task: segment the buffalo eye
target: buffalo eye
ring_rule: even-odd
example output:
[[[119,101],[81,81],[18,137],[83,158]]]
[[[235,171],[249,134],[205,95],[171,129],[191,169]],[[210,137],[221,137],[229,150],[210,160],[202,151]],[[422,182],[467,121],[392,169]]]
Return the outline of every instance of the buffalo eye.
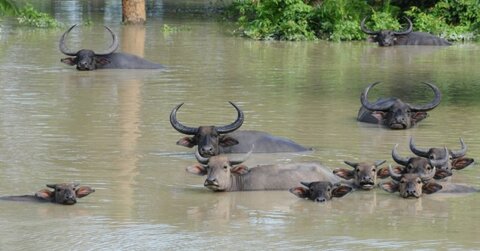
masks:
[[[60,192],[62,190],[60,188],[56,188],[56,192]]]
[[[434,155],[430,155],[429,158],[429,159],[434,160],[435,158],[435,156]]]
[[[329,186],[327,189],[327,192],[330,192],[331,190],[331,188]]]
[[[405,180],[403,179],[399,181],[401,182],[400,183],[404,184],[405,182]]]
[[[410,163],[407,167],[409,169],[413,169],[413,167]]]
[[[223,168],[226,169],[228,168],[228,165],[224,165]]]
[[[423,182],[421,180],[417,180],[417,184],[421,184]]]
[[[426,168],[427,170],[431,170],[432,169],[430,165],[429,164]]]
[[[373,167],[372,172],[376,172],[376,169],[374,168]]]

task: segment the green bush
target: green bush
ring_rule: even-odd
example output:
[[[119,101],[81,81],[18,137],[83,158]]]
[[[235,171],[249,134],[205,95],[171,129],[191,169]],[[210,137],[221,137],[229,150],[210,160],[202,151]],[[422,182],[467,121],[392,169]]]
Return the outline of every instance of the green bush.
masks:
[[[61,23],[58,22],[48,14],[47,13],[43,13],[36,10],[30,5],[26,5],[25,7],[19,10],[19,13],[17,19],[19,23],[23,25],[27,25],[40,28],[54,28],[62,26]]]
[[[14,15],[18,14],[18,9],[15,4],[14,1],[10,0],[0,0],[0,16],[5,15]]]

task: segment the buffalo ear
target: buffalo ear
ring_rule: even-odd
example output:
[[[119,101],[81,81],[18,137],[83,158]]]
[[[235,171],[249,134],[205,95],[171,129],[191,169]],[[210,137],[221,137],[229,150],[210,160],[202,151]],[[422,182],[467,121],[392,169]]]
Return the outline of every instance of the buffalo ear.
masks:
[[[81,198],[86,196],[90,194],[91,193],[95,192],[95,189],[92,188],[88,186],[81,186],[76,189],[76,194],[77,198]]]
[[[49,201],[53,200],[55,197],[55,193],[52,191],[48,189],[43,189],[35,193],[35,197],[41,198]]]
[[[442,189],[443,188],[442,185],[439,184],[434,182],[430,182],[425,184],[422,186],[422,192],[427,194],[431,194],[436,192]]]
[[[437,169],[434,176],[434,179],[442,179],[447,177],[452,176],[453,173],[450,171],[445,170],[441,169]]]
[[[60,60],[61,62],[71,66],[76,65],[75,58],[69,57],[68,58],[64,58]]]
[[[377,172],[377,177],[381,178],[382,179],[388,178],[390,176],[389,169],[386,167],[382,167],[384,168],[380,168]]]
[[[388,192],[393,193],[398,191],[399,189],[399,185],[396,183],[392,181],[388,181],[390,182],[381,183],[380,186],[382,189]]]
[[[468,166],[474,162],[474,160],[475,159],[471,158],[459,157],[461,158],[457,158],[452,161],[452,168],[456,170],[460,170],[463,169]]]
[[[375,111],[370,114],[373,116],[376,120],[377,118],[378,123],[382,123],[382,122],[384,119],[386,115],[386,113],[384,112],[379,111]]]
[[[186,147],[191,148],[195,146],[197,144],[195,139],[193,138],[195,137],[184,137],[182,138],[175,143],[178,145],[184,146]]]
[[[428,116],[427,112],[414,112],[415,113],[412,113],[411,118],[415,124],[416,123],[417,123],[428,117]]]
[[[202,165],[198,163],[195,164],[186,168],[186,171],[189,173],[201,176],[203,176],[207,174],[207,169]]]
[[[290,192],[300,198],[305,198],[309,197],[309,193],[310,193],[309,189],[308,189],[304,187],[297,187],[289,189]]]
[[[333,170],[333,173],[338,176],[344,179],[349,180],[353,178],[354,178],[354,171],[343,168],[337,168]]]
[[[223,147],[227,147],[235,145],[237,145],[239,142],[235,139],[231,137],[224,135],[220,136],[219,145]]]
[[[231,173],[239,175],[243,175],[249,172],[249,168],[247,166],[243,165],[237,165],[231,168]]]
[[[109,64],[111,61],[105,57],[95,57],[95,61],[97,64],[104,65]]]
[[[353,189],[352,187],[345,185],[340,185],[336,187],[335,187],[332,192],[332,196],[335,197],[342,197],[352,191]]]

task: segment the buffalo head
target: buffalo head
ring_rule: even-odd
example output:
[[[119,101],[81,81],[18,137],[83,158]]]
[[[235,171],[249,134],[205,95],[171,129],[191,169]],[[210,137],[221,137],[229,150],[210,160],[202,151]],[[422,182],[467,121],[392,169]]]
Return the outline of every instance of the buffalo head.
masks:
[[[404,102],[397,98],[393,98],[385,102],[370,103],[368,100],[368,93],[372,87],[373,87],[381,82],[376,82],[370,85],[361,93],[361,101],[362,107],[370,111],[375,118],[382,123],[392,129],[406,129],[411,127],[420,121],[427,117],[427,111],[431,110],[438,106],[441,100],[441,94],[439,90],[435,85],[428,83],[424,83],[433,90],[435,97],[430,103],[423,105],[412,105]]]
[[[390,173],[393,181],[383,183],[380,185],[382,189],[392,193],[398,191],[401,197],[406,198],[412,197],[419,198],[423,193],[430,194],[438,191],[442,189],[441,185],[431,181],[435,172],[435,171],[429,174],[411,173],[398,174],[389,166]]]
[[[244,118],[243,112],[233,103],[229,102],[237,111],[237,119],[231,124],[223,126],[199,126],[198,128],[190,127],[183,125],[177,120],[176,116],[177,110],[184,104],[182,103],[176,106],[172,111],[170,115],[170,122],[174,129],[181,133],[188,135],[194,135],[190,137],[185,137],[177,141],[177,145],[180,145],[191,148],[197,145],[199,154],[206,157],[218,155],[221,152],[219,147],[226,147],[238,144],[237,140],[225,134],[235,131],[243,124]]]
[[[289,189],[289,191],[298,197],[307,199],[311,200],[315,202],[325,202],[332,199],[334,197],[342,197],[353,190],[352,187],[338,183],[334,184],[330,182],[326,181],[317,181],[315,182],[309,182],[311,183],[303,182],[300,183],[305,187],[297,187]]]
[[[414,141],[412,136],[410,139],[410,148],[412,152],[418,156],[424,157],[433,160],[440,160],[449,159],[449,161],[442,161],[435,166],[437,169],[446,171],[451,174],[453,169],[460,170],[468,166],[474,162],[474,159],[470,158],[464,157],[467,151],[467,146],[464,142],[462,138],[460,138],[461,150],[451,150],[445,151],[444,148],[429,148],[428,150],[419,148],[415,146]]]
[[[119,42],[114,32],[109,28],[105,26],[112,36],[112,43],[106,51],[102,53],[95,53],[93,50],[83,49],[76,52],[68,49],[65,44],[65,40],[68,33],[78,24],[75,24],[68,29],[61,37],[59,44],[59,48],[62,53],[66,55],[71,57],[61,59],[61,63],[62,62],[71,66],[76,65],[77,70],[86,71],[98,69],[97,68],[98,65],[105,65],[111,62],[107,56],[113,53],[119,47]]]
[[[342,168],[338,168],[333,171],[334,174],[338,176],[347,180],[353,179],[353,183],[355,186],[364,190],[370,190],[374,188],[376,182],[377,174],[377,168],[385,162],[385,160],[381,160],[374,163],[367,163],[363,162],[359,163],[355,163],[347,161],[344,161],[345,163],[353,168],[353,170]]]
[[[63,183],[61,184],[47,184],[46,186],[53,189],[53,191],[49,189],[43,189],[35,193],[35,197],[36,197],[55,203],[67,205],[72,205],[77,202],[77,198],[81,198],[86,196],[95,191],[95,190],[88,186],[79,186],[79,184],[69,184]]]
[[[366,28],[365,26],[365,22],[367,18],[366,16],[362,21],[361,24],[361,30],[365,33],[369,35],[373,35],[374,36],[374,40],[376,43],[377,41],[380,46],[392,46],[394,45],[396,40],[397,40],[397,36],[403,35],[407,35],[413,31],[413,26],[411,21],[409,18],[405,17],[409,25],[407,29],[404,31],[381,30],[377,31],[372,31]]]
[[[232,186],[232,175],[242,175],[250,172],[247,166],[240,164],[248,159],[252,151],[243,156],[238,159],[232,159],[225,155],[220,155],[212,156],[208,158],[201,156],[197,150],[195,153],[196,158],[199,163],[197,163],[191,166],[187,167],[186,171],[193,174],[201,176],[208,175],[204,183],[204,186],[213,191],[225,191]]]

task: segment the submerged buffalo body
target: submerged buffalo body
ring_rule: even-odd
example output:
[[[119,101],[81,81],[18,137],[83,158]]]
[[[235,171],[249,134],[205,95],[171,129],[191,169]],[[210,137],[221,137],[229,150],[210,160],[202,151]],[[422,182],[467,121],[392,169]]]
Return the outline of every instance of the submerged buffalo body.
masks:
[[[389,30],[371,31],[365,27],[365,23],[367,16],[361,21],[361,28],[363,32],[369,35],[374,35],[373,40],[381,46],[411,45],[418,45],[441,46],[447,46],[452,44],[444,39],[434,35],[428,33],[422,32],[413,32],[413,27],[412,23],[410,19],[406,18],[410,26],[404,31],[395,31]]]
[[[459,170],[463,169],[473,163],[475,159],[465,157],[467,150],[467,146],[461,137],[460,139],[461,149],[459,150],[451,150],[445,151],[444,148],[435,148],[423,149],[416,147],[412,136],[410,139],[410,148],[412,152],[418,156],[424,157],[433,160],[440,160],[447,159],[450,161],[443,161],[439,162],[434,166],[439,170],[443,170],[447,172],[451,175],[453,170]]]
[[[342,178],[347,180],[351,180],[352,185],[356,188],[364,190],[370,190],[374,188],[376,183],[377,177],[377,173],[382,169],[378,170],[376,169],[387,161],[381,160],[374,163],[369,163],[363,162],[357,163],[346,161],[344,162],[353,168],[353,169],[338,168],[333,171],[334,174]]]
[[[327,181],[333,184],[338,182],[339,178],[334,175],[328,168],[324,167],[317,163],[298,163],[257,166],[250,169],[244,165],[241,164],[246,158],[239,160],[233,160],[225,155],[219,155],[208,158],[201,157],[197,150],[195,155],[199,163],[188,167],[186,171],[190,173],[202,176],[206,175],[207,177],[203,185],[213,191],[242,191],[265,190],[287,190],[298,185],[301,182]]]
[[[68,49],[65,44],[65,40],[68,33],[77,25],[72,25],[61,37],[59,44],[59,48],[61,52],[69,57],[61,59],[61,62],[72,66],[76,65],[77,70],[86,71],[100,69],[161,69],[165,67],[163,65],[151,62],[134,55],[125,53],[115,52],[119,45],[118,39],[114,32],[105,26],[106,29],[111,33],[113,41],[110,47],[105,52],[99,53],[95,53],[93,50],[83,49],[76,52]]]
[[[328,181],[318,181],[314,182],[300,182],[304,187],[295,187],[288,190],[295,195],[300,198],[305,198],[311,200],[315,202],[325,202],[332,199],[334,197],[342,197],[353,190],[353,188],[344,184],[336,183],[334,184]]]
[[[182,134],[191,135],[180,139],[176,144],[191,148],[196,145],[200,155],[205,157],[214,156],[223,153],[248,153],[254,146],[253,151],[257,153],[297,152],[299,152],[311,150],[288,139],[274,136],[265,132],[255,131],[235,131],[243,124],[244,118],[244,114],[234,103],[229,102],[237,111],[237,119],[231,124],[223,126],[211,126],[189,127],[182,124],[177,120],[176,115],[177,111],[183,104],[178,105],[171,111],[170,120],[172,127]]]
[[[441,100],[441,94],[439,90],[435,85],[428,83],[424,83],[433,90],[435,97],[430,103],[423,105],[413,105],[404,102],[398,98],[394,98],[380,99],[372,104],[368,100],[368,93],[372,87],[373,87],[381,82],[375,82],[367,87],[362,93],[360,100],[362,105],[358,112],[357,119],[359,121],[368,123],[381,124],[391,129],[406,129],[410,128],[428,116],[427,111],[431,110],[438,106]]]
[[[69,184],[64,183],[60,184],[47,184],[46,186],[53,189],[53,191],[49,189],[43,189],[35,193],[35,195],[8,196],[0,197],[1,200],[19,201],[42,202],[48,202],[66,205],[72,205],[76,203],[78,198],[84,197],[95,191],[94,189],[88,186],[79,186],[79,184]]]

